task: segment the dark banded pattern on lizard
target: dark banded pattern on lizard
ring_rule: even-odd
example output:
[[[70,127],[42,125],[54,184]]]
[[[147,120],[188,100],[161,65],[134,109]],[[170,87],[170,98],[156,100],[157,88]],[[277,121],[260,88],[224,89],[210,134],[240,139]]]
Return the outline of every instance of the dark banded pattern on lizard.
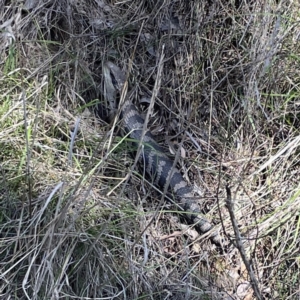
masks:
[[[149,130],[147,130],[143,133],[145,120],[139,113],[137,108],[132,102],[129,97],[125,97],[124,101],[120,106],[122,122],[122,126],[131,139],[135,140],[138,146],[142,138],[143,138],[139,159],[140,163],[144,166],[147,173],[153,180],[154,184],[165,190],[169,188],[175,196],[174,202],[185,212],[184,215],[188,222],[194,225],[198,232],[203,233],[210,231],[213,227],[207,219],[201,213],[198,205],[199,197],[195,197],[193,191],[193,187],[189,186],[170,158],[164,154],[164,150],[158,144]],[[111,62],[105,62],[103,67],[104,83],[104,95],[109,103],[111,109],[116,109],[116,92],[122,93],[123,87],[126,80],[125,75],[121,69]],[[213,242],[219,245],[221,244],[221,237],[217,232],[213,232],[210,236]]]

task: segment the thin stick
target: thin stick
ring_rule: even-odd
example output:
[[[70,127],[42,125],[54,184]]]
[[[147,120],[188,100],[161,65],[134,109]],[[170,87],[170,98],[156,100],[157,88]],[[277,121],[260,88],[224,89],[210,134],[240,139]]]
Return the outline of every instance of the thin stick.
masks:
[[[258,300],[262,300],[263,299],[260,292],[258,285],[258,282],[254,274],[253,269],[252,263],[247,258],[244,247],[242,241],[242,237],[238,228],[238,224],[235,218],[231,196],[231,191],[228,185],[226,185],[226,189],[227,195],[226,204],[229,212],[232,225],[234,230],[236,241],[236,246],[239,251],[243,261],[245,265],[251,280],[250,282],[254,292]]]

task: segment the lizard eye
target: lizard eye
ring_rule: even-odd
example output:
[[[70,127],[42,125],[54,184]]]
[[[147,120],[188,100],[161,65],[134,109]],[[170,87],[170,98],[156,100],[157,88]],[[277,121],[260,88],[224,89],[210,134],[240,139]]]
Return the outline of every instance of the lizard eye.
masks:
[[[116,86],[118,85],[118,83],[113,73],[114,72],[110,72],[110,74],[112,81],[113,85]]]

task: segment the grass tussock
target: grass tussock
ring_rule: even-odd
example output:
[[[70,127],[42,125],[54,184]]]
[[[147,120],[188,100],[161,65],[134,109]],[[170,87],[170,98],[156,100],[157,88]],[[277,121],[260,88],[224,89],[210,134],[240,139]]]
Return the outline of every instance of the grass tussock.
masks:
[[[299,131],[299,69],[299,6],[296,1],[124,1],[29,1],[0,1],[0,149],[0,296],[6,299],[299,299],[299,248],[300,208]],[[130,155],[130,144],[111,131],[111,126],[98,119],[100,104],[104,105],[102,63],[111,60],[128,72],[129,87],[134,93],[137,106],[145,113],[153,93],[157,94],[149,127],[170,156],[180,150],[179,165],[187,181],[194,185],[203,195],[202,209],[231,244],[222,251],[212,245],[206,236],[200,236],[183,222],[169,202],[162,205],[160,192],[151,185],[151,180],[142,177],[141,168],[135,168],[129,177],[134,161]],[[154,91],[158,64],[163,55],[163,67],[159,87]]]

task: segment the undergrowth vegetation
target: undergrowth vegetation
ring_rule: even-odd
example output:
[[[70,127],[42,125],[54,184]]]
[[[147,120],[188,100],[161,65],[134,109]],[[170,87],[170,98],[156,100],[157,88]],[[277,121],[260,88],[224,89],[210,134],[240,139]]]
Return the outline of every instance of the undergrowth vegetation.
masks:
[[[299,82],[300,7],[297,1],[286,0],[246,1],[176,1],[48,0],[0,0],[0,290],[0,299],[299,299],[300,295],[300,201],[299,136],[300,96]],[[201,208],[228,244],[218,247],[209,241],[209,234],[201,235],[185,223],[170,201],[162,201],[161,193],[144,174],[141,166],[134,167],[134,156],[128,139],[118,134],[122,129],[111,130],[112,126],[99,117],[107,112],[100,109],[108,105],[104,102],[102,64],[109,59],[128,73],[128,85],[135,95],[135,102],[142,114],[147,110],[152,94],[156,93],[154,110],[148,126],[168,155],[178,158],[178,166],[185,178],[202,196]],[[163,57],[163,69],[159,89],[154,91],[158,62]]]

